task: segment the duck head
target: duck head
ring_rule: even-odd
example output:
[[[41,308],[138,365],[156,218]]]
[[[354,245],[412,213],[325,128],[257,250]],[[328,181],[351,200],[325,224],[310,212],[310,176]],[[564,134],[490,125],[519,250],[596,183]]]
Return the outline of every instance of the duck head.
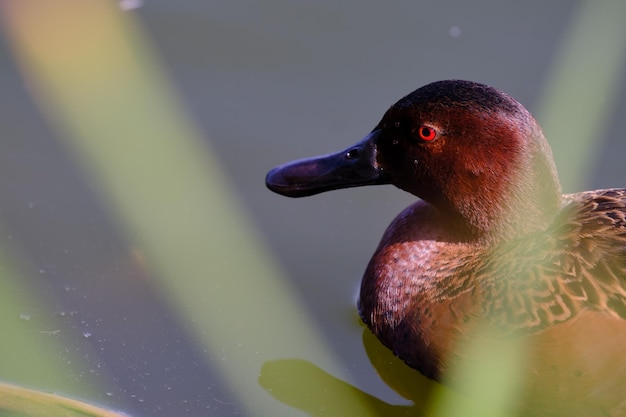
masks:
[[[437,207],[451,223],[468,236],[485,238],[524,234],[547,227],[560,208],[561,192],[550,148],[534,118],[521,104],[506,94],[486,85],[467,81],[451,80],[429,84],[404,97],[391,107],[376,126],[363,140],[341,152],[325,156],[299,160],[274,168],[267,174],[266,184],[269,189],[285,196],[296,197],[308,196],[335,189],[377,184],[392,184]]]

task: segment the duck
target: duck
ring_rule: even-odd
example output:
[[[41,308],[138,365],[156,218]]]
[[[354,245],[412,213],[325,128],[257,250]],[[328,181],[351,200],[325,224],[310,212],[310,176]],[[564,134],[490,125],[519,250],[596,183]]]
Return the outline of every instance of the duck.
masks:
[[[515,409],[522,416],[626,416],[626,189],[607,189],[563,195],[550,146],[536,120],[520,102],[498,89],[473,81],[445,80],[427,84],[397,101],[386,111],[378,124],[359,142],[335,154],[297,160],[269,170],[265,185],[272,191],[288,197],[304,197],[342,188],[390,184],[417,197],[416,201],[400,213],[387,228],[363,275],[358,303],[359,316],[375,336],[400,359],[429,378],[454,385],[460,363],[474,360],[460,347],[476,338],[483,338],[491,349],[505,349],[522,340],[525,352],[520,361],[521,392]]]

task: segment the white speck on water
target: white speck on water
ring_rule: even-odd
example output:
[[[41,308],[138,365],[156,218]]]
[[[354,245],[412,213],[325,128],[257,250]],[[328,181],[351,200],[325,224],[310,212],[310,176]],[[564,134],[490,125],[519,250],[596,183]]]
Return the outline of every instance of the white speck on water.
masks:
[[[92,336],[92,333],[88,332],[84,331],[86,332],[83,332],[83,336],[86,338],[88,338]]]
[[[449,29],[449,33],[451,37],[456,38],[460,36],[461,34],[461,30],[458,26],[454,26]]]
[[[19,315],[20,319],[27,321],[29,321],[31,317],[29,314],[22,313]]]
[[[44,274],[47,272],[43,269],[39,269],[39,271],[38,272],[43,275]]]
[[[143,6],[143,0],[120,0],[119,2],[119,6],[123,11],[127,11],[139,8]]]

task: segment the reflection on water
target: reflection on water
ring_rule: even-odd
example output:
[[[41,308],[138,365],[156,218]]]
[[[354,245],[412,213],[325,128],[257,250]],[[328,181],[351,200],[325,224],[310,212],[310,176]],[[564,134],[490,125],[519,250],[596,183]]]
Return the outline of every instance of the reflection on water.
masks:
[[[420,409],[425,408],[432,396],[435,387],[440,385],[435,382],[427,378],[416,370],[408,366],[401,360],[393,355],[391,351],[380,342],[369,330],[364,328],[362,339],[368,358],[380,377],[386,384],[403,397],[411,401]]]
[[[364,328],[363,333],[363,343],[370,361],[384,381],[399,394],[411,402],[411,404],[403,405],[390,404],[357,388],[350,384],[331,375],[308,361],[297,359],[283,359],[264,363],[259,378],[259,384],[278,401],[314,416],[339,417],[355,415],[355,410],[346,408],[351,405],[344,400],[348,397],[356,398],[360,404],[364,405],[372,416],[427,416],[431,408],[433,388],[439,384],[428,379],[415,370],[410,368],[392,354],[387,348],[383,346],[369,330]]]
[[[358,398],[360,404],[364,404],[372,416],[401,416],[409,414],[418,416],[423,415],[421,410],[415,405],[395,405],[389,404],[329,374],[307,361],[299,359],[285,359],[266,362],[262,368],[259,383],[264,388],[275,398],[285,404],[307,413],[312,416],[340,417],[355,415],[354,410],[347,408],[348,404],[342,400],[347,396]]]

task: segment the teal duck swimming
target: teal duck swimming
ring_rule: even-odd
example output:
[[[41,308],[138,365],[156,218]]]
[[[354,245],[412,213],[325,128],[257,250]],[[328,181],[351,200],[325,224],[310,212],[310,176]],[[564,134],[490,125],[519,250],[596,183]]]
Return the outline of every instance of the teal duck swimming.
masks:
[[[563,195],[549,145],[533,116],[512,97],[489,86],[473,82],[453,80],[432,83],[413,92],[394,104],[364,140],[336,154],[300,160],[273,169],[267,174],[266,185],[273,191],[289,197],[302,197],[336,189],[376,184],[391,184],[420,198],[402,212],[390,224],[363,275],[358,308],[363,321],[394,354],[430,378],[454,382],[457,363],[471,359],[457,347],[474,336],[489,339],[504,350],[510,341],[523,340],[527,349],[523,366],[524,390],[520,404],[523,415],[604,416],[626,416],[626,189],[610,189]]]

